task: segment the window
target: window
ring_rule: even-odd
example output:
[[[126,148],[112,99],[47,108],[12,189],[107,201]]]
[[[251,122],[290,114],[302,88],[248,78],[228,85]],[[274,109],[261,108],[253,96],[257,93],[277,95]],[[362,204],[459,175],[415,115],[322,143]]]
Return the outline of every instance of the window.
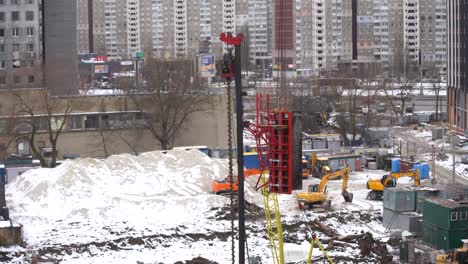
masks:
[[[4,5],[5,3],[5,1],[4,0],[0,0],[0,5]]]
[[[6,76],[0,76],[0,85],[5,85],[6,83]]]
[[[12,36],[15,37],[19,37],[20,35],[20,28],[13,28],[12,31]]]
[[[0,37],[4,37],[5,33],[5,30],[2,28],[0,28]]]
[[[82,129],[83,127],[83,116],[79,115],[70,115],[67,119],[67,129],[71,129],[69,130],[76,129]]]
[[[28,27],[26,31],[27,31],[27,36],[30,37],[34,35],[34,28],[32,27]]]
[[[27,60],[26,63],[26,67],[28,68],[32,68],[34,65],[34,60]]]
[[[89,129],[98,128],[98,122],[99,124],[98,116],[96,115],[87,115],[85,118],[85,128]]]
[[[5,52],[5,45],[4,44],[0,44],[0,53],[1,53]]]
[[[30,84],[34,83],[35,80],[35,76],[33,75],[29,75],[28,78],[28,83]]]
[[[19,21],[20,19],[20,15],[19,11],[15,11],[11,12],[11,20],[14,21]]]
[[[0,69],[5,69],[6,67],[6,63],[3,59],[1,62],[0,60]]]
[[[27,52],[34,52],[34,44],[30,43],[28,44],[27,45]]]
[[[14,51],[19,51],[20,49],[20,44],[16,43],[12,45],[13,52]]]
[[[0,22],[4,22],[5,20],[5,13],[4,12],[0,12]]]
[[[26,20],[29,21],[33,21],[34,19],[34,12],[32,11],[26,11]]]
[[[468,217],[468,212],[466,211],[462,211],[464,212],[460,212],[460,220],[465,221],[466,221]]]
[[[20,0],[10,0],[10,3],[13,5],[19,5],[20,4]]]
[[[451,215],[451,221],[457,221],[458,219],[458,212],[452,212]]]
[[[34,2],[34,0],[27,0],[27,4],[33,4]]]

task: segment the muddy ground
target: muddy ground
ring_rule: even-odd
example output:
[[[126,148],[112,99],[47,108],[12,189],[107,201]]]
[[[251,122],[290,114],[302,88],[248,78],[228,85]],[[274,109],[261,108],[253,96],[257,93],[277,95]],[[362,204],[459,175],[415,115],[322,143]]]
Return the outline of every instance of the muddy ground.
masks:
[[[335,263],[392,263],[392,258],[387,249],[387,244],[374,238],[371,233],[352,234],[360,237],[350,241],[343,242],[338,239],[333,239],[323,234],[321,230],[313,225],[312,218],[317,221],[330,224],[330,228],[334,229],[340,236],[345,234],[340,234],[340,225],[367,223],[374,221],[381,221],[381,215],[377,212],[353,212],[334,211],[318,213],[307,212],[307,221],[301,220],[283,223],[284,237],[284,243],[302,244],[304,240],[304,233],[306,241],[311,239],[311,229],[322,240],[322,244],[333,257]],[[130,246],[135,245],[149,249],[154,249],[158,246],[169,247],[181,240],[192,241],[230,241],[231,232],[187,233],[185,226],[179,226],[169,232],[136,237],[130,236],[107,241],[79,244],[57,245],[40,247],[32,249],[26,245],[13,251],[7,248],[0,249],[0,261],[7,264],[14,259],[22,259],[27,263],[41,263],[41,260],[47,260],[51,263],[59,263],[62,258],[67,255],[73,255],[90,254],[97,249],[104,252],[127,250]],[[265,228],[263,210],[257,206],[249,204],[246,211],[246,220],[247,236],[251,241],[260,238],[268,240]],[[208,219],[215,221],[230,221],[230,207],[212,208],[207,214]],[[191,260],[180,260],[174,264],[216,264],[213,261],[199,257]],[[324,257],[314,258],[314,263],[327,263]],[[333,256],[333,252],[350,252],[350,248],[352,253]],[[268,263],[262,261],[262,257],[256,257],[256,264]],[[167,263],[162,259],[155,259],[153,263]]]

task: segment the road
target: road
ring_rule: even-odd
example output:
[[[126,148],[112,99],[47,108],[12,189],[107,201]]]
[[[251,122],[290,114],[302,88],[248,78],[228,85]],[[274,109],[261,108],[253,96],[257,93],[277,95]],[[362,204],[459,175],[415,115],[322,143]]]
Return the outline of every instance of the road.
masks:
[[[418,96],[412,99],[415,104],[415,111],[435,111],[436,103],[436,97],[434,96]],[[442,109],[443,112],[446,112],[447,107],[446,104],[446,98],[444,95],[441,100],[442,106],[439,106],[439,109]]]
[[[425,154],[432,153],[432,146],[425,141],[419,138],[415,137],[406,131],[410,130],[406,128],[392,128],[393,136],[400,138],[405,141],[413,143],[416,148],[415,152],[421,157]],[[438,183],[446,183],[444,184],[452,183],[452,178],[453,176],[452,171],[440,166],[436,165],[435,168],[435,177]],[[468,180],[460,175],[456,175],[455,180],[456,184],[461,184],[468,185]],[[433,166],[432,161],[428,160],[428,162],[431,162],[431,166]]]

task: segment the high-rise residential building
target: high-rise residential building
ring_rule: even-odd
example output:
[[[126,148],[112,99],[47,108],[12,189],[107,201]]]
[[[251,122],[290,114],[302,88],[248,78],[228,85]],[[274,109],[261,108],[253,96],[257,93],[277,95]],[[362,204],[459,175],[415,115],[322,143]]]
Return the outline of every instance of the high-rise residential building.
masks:
[[[234,0],[138,0],[79,0],[79,19],[78,29],[79,49],[80,53],[88,53],[92,51],[96,53],[107,55],[110,59],[132,59],[136,51],[143,51],[157,57],[170,58],[195,56],[200,50],[213,52],[220,56],[224,46],[219,40],[219,33],[224,32],[236,33],[236,6]],[[94,47],[93,51],[90,47]]]
[[[423,71],[423,75],[432,74],[435,68],[439,74],[446,74],[446,45],[447,41],[446,36],[446,21],[447,19],[446,0],[436,0],[434,1],[420,1],[420,54],[421,66]]]
[[[391,0],[387,1],[377,0],[355,0],[351,1],[339,0],[321,0],[301,1],[297,0],[298,6],[296,13],[296,47],[298,68],[307,68],[317,72],[335,69],[339,63],[347,63],[351,62],[379,64],[390,75],[394,76],[405,71],[405,65],[411,62],[419,67],[421,76],[425,76],[435,67],[442,75],[445,71],[445,59],[443,55],[445,51],[445,13],[444,0]]]
[[[42,46],[40,43],[40,36],[41,34],[39,4],[38,0],[17,0],[5,1],[0,1],[0,89],[5,89],[29,87],[36,87],[41,85],[42,75],[41,69],[42,57]]]
[[[296,32],[301,34],[296,36],[296,42],[297,60],[298,68],[311,69],[316,72],[334,69],[337,67],[338,62],[347,61],[351,61],[352,54],[351,5],[351,1],[334,0],[330,1],[322,0],[317,0],[307,1],[301,0],[296,15],[297,19],[297,28]]]
[[[68,95],[78,93],[78,82],[77,27],[77,3],[74,1],[48,0],[43,2],[43,20],[44,34],[43,38],[45,66],[45,82],[47,87],[53,95]]]
[[[248,21],[247,23],[249,28],[250,44],[249,56],[252,63],[262,67],[268,67],[272,62],[272,0],[249,0],[248,11]]]
[[[105,28],[104,16],[96,16],[93,14],[104,13],[105,2],[102,0],[77,0],[78,10],[77,18],[78,22],[77,28],[78,32],[78,54],[85,54],[92,53],[103,54],[105,50],[105,39],[106,35]]]
[[[410,60],[415,62],[419,61],[420,47],[420,34],[421,30],[420,19],[420,11],[419,13],[420,1],[418,0],[404,0],[403,14],[404,16],[403,22],[404,52],[405,60]]]
[[[451,125],[460,131],[466,133],[468,130],[468,2],[464,0],[447,0],[447,21],[448,53],[447,69],[448,103],[448,119]]]

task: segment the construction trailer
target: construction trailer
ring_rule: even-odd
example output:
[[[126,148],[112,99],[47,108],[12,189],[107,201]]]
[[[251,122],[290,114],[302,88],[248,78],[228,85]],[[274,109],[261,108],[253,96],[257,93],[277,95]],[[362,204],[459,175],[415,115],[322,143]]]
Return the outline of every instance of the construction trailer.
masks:
[[[423,223],[422,236],[423,242],[436,249],[450,250],[458,248],[462,246],[461,239],[468,239],[468,200],[460,201],[449,200],[437,198],[425,200],[424,206]]]

